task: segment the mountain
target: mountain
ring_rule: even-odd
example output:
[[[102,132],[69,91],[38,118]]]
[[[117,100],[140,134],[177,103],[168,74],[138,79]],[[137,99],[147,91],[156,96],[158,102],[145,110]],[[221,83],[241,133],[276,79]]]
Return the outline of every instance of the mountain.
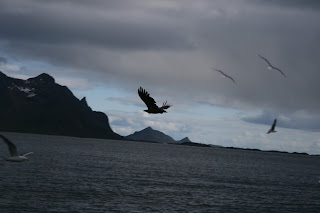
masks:
[[[193,142],[187,137],[184,138],[179,141],[179,142],[183,143],[184,142]]]
[[[178,140],[179,144],[177,145],[182,145],[193,146],[206,147],[210,147],[211,145],[199,143],[193,142],[187,137],[184,138],[179,141]]]
[[[125,137],[128,140],[139,141],[158,142],[172,143],[176,143],[176,141],[174,139],[167,135],[157,130],[152,129],[151,127],[148,127],[140,131],[137,131],[134,133]]]
[[[6,131],[43,134],[99,138],[117,139],[121,140],[123,137],[113,132],[109,125],[108,117],[104,113],[93,111],[88,105],[85,98],[78,100],[66,86],[62,86],[56,83],[54,79],[49,75],[44,73],[36,77],[25,80],[11,78],[0,72],[0,98],[1,102],[0,107],[0,131]]]

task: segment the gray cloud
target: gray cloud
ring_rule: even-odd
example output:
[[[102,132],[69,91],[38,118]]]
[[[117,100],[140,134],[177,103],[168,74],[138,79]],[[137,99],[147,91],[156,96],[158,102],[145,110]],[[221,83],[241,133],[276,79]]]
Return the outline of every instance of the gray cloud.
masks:
[[[92,79],[103,82],[115,82],[132,95],[140,85],[149,89],[153,96],[160,97],[176,106],[175,102],[192,102],[238,108],[250,111],[259,109],[282,114],[295,120],[296,112],[303,111],[307,116],[296,128],[305,128],[310,129],[317,125],[318,115],[314,120],[309,116],[320,114],[319,80],[320,53],[316,46],[320,41],[320,14],[314,10],[304,10],[308,8],[319,8],[319,4],[314,1],[261,1],[248,0],[184,1],[104,1],[100,0],[90,1],[36,1],[2,0],[0,4],[0,44],[7,54],[21,60],[44,61],[56,66],[71,67],[80,71],[83,76],[88,75]],[[279,67],[289,76],[285,79],[274,70],[268,70],[265,63],[256,54],[261,54],[270,60],[274,65]],[[239,85],[234,85],[211,71],[208,67],[214,67],[222,70],[231,75]]]
[[[250,123],[262,124],[271,126],[273,122],[274,119],[277,119],[277,126],[280,127],[294,129],[300,129],[310,131],[320,131],[320,117],[318,114],[312,115],[304,111],[296,111],[298,112],[287,114],[289,113],[281,113],[269,111],[263,111],[262,113],[257,115],[245,117],[241,120],[243,120]]]
[[[52,2],[19,1],[13,0],[13,3],[5,1],[0,4],[0,23],[2,27],[0,29],[0,36],[5,39],[9,39],[14,42],[26,42],[35,45],[39,44],[54,45],[65,45],[69,46],[76,45],[101,47],[115,49],[123,49],[127,50],[134,49],[138,50],[157,49],[178,49],[191,48],[192,44],[188,40],[182,33],[174,20],[163,19],[149,13],[143,13],[143,11],[130,11],[130,8],[123,8],[122,10],[112,7],[110,9],[109,4],[103,4],[103,8],[78,6],[75,2],[67,4],[60,1]]]
[[[249,0],[247,1],[252,2],[258,4],[263,4],[276,6],[285,7],[290,7],[300,9],[312,9],[312,10],[316,9],[316,10],[320,9],[320,2],[317,0]]]
[[[7,59],[3,57],[0,57],[0,65],[4,65],[7,64]]]
[[[135,97],[109,97],[105,100],[109,101],[113,101],[126,105],[133,105],[141,107],[145,106],[145,105],[140,98],[138,99]]]
[[[121,117],[123,118],[118,118],[110,122],[111,125],[116,126],[122,126],[126,127],[131,125],[129,121],[128,120],[128,119]]]

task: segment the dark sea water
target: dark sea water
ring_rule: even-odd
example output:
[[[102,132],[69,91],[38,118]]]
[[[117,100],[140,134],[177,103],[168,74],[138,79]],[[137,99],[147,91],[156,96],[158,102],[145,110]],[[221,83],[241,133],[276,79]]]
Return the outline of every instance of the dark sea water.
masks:
[[[35,154],[27,156],[31,160],[19,163],[0,161],[0,213],[7,213],[26,212],[30,213],[43,212],[320,212],[320,157],[299,155],[201,147],[195,147],[137,142],[128,142],[107,140],[11,133],[3,133],[14,141],[22,153],[31,151]],[[0,143],[0,156],[8,156],[8,151],[5,143]]]

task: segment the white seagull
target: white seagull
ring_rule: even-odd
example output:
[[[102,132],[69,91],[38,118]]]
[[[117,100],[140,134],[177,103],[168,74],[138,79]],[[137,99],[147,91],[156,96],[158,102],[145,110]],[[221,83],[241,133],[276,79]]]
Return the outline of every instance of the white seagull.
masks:
[[[224,73],[223,71],[216,69],[210,67],[211,69],[220,73],[225,77],[229,78],[230,79],[235,83],[233,84],[236,84],[235,80],[230,76]]]
[[[271,133],[275,133],[276,131],[275,132],[275,128],[277,121],[277,119],[274,119],[274,121],[271,127],[267,133],[267,134]]]
[[[284,72],[279,69],[280,68],[275,67],[264,57],[258,54],[259,57],[268,63],[268,69],[274,69],[278,71],[285,77],[287,77],[284,73]]]
[[[0,136],[3,140],[8,146],[11,157],[5,159],[5,160],[13,162],[21,162],[27,160],[29,159],[26,156],[33,153],[34,152],[30,152],[23,155],[19,155],[17,149],[17,148],[14,143],[7,138],[1,134],[0,135]]]

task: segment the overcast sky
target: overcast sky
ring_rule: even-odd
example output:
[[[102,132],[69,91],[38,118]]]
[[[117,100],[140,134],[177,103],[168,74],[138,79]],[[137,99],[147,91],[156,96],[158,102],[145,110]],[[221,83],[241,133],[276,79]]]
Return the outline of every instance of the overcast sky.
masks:
[[[21,78],[29,78],[44,72],[53,76],[59,84],[67,85],[78,98],[86,97],[92,109],[105,112],[109,117],[113,130],[123,136],[150,126],[172,136],[177,139],[187,136],[194,141],[222,145],[288,151],[297,151],[320,154],[320,85],[317,81],[320,77],[320,51],[318,47],[320,42],[320,0],[179,0],[108,0],[53,0],[49,1],[31,0],[0,0],[0,69],[8,75]],[[138,86],[145,88],[160,104],[166,100],[174,106],[164,115],[148,115],[143,112],[145,107],[137,94]],[[262,55],[286,74],[287,79],[277,71],[267,69],[267,63],[257,55]],[[265,135],[274,118],[278,119],[278,132],[272,135]],[[222,70],[234,78],[237,84],[213,71],[210,67]]]

